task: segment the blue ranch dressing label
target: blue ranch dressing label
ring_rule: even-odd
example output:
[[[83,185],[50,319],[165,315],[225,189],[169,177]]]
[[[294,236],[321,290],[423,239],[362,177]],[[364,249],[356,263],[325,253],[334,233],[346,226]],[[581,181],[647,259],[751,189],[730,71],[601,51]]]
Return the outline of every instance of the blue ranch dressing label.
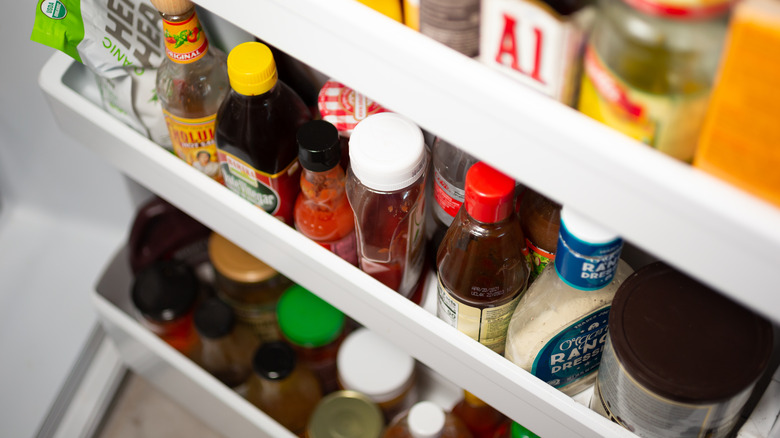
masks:
[[[623,243],[622,239],[617,238],[609,242],[596,244],[583,241],[569,232],[563,220],[560,227],[555,263],[555,269],[562,281],[574,288],[586,291],[599,290],[611,282],[616,272]]]

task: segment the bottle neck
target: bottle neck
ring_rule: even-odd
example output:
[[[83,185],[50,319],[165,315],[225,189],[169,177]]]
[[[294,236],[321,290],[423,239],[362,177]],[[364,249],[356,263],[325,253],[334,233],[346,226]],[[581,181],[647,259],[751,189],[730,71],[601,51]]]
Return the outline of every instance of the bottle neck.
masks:
[[[205,56],[208,51],[209,45],[205,34],[200,23],[194,7],[181,15],[171,15],[160,13],[163,19],[163,35],[165,43],[166,53],[169,59],[175,63],[182,64],[186,64],[194,62]]]
[[[301,186],[302,194],[308,199],[313,200],[319,203],[331,203],[336,202],[345,196],[345,187],[346,175],[339,164],[328,170],[319,172],[304,168],[301,177]]]

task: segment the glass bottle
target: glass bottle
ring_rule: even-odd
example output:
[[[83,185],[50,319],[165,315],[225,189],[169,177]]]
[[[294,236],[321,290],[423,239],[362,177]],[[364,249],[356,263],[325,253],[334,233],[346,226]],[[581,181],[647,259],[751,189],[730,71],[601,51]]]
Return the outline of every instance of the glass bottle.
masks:
[[[335,126],[323,120],[314,120],[305,124],[298,129],[297,137],[300,163],[303,168],[300,181],[301,191],[296,200],[294,212],[295,228],[304,235],[357,267],[357,255],[354,216],[345,192],[346,176],[339,163],[341,158],[339,134]]]
[[[438,252],[438,295],[437,316],[446,322],[499,354],[503,354],[507,328],[514,309],[527,286],[529,269],[522,251],[524,237],[514,209],[515,181],[481,161],[469,168],[466,179],[464,204],[446,234]]]
[[[219,161],[226,186],[235,193],[289,225],[293,226],[293,213],[295,201],[300,191],[300,171],[296,133],[298,128],[311,119],[311,113],[297,94],[285,84],[278,80],[275,62],[270,49],[260,42],[247,42],[237,46],[228,54],[227,64],[231,90],[217,113],[216,136]]]
[[[383,438],[470,438],[473,436],[458,417],[450,413],[445,413],[439,405],[429,401],[423,401],[417,403],[406,413],[395,418],[388,426]]]
[[[479,53],[480,43],[480,0],[419,0],[419,32],[469,57],[476,57]]]
[[[612,299],[620,285],[633,271],[620,257],[623,241],[617,235],[565,206],[561,209],[561,220],[556,257],[545,269],[521,299],[511,318],[506,345],[505,358],[570,396],[576,394],[594,383],[606,337]]]
[[[554,260],[560,221],[560,213],[561,205],[531,189],[527,189],[523,195],[519,211],[520,221],[525,237],[526,249],[525,254],[531,269],[531,281],[536,279],[550,261]]]
[[[680,160],[688,162],[692,160],[705,114],[722,47],[727,30],[727,14],[732,2],[727,0],[683,3],[665,0],[600,0],[600,13],[585,51],[579,110],[629,136]]]
[[[347,179],[347,195],[354,212],[358,241],[358,261],[361,269],[387,286],[416,303],[421,303],[424,282],[425,244],[425,183],[429,160],[422,132],[414,123],[400,115],[386,112],[369,116],[357,125],[350,139],[350,155],[351,163]]]
[[[507,421],[507,417],[483,401],[467,391],[464,391],[464,398],[453,407],[452,414],[458,417],[470,431],[475,438],[493,438],[497,430],[503,423]]]
[[[281,297],[277,306],[277,318],[282,335],[292,346],[295,350],[300,362],[307,366],[317,376],[325,395],[338,389],[337,354],[345,335],[345,317],[343,313],[306,289],[298,285],[292,285]]]
[[[166,55],[157,71],[156,91],[162,107],[174,151],[181,159],[217,181],[222,182],[222,175],[219,169],[214,133],[216,114],[229,89],[229,85],[224,53],[215,47],[210,47],[205,34],[196,14],[194,4],[188,0],[152,0],[162,17]]]
[[[252,371],[252,352],[256,350],[259,340],[246,325],[238,323],[232,308],[217,298],[213,297],[201,303],[196,309],[194,315],[194,323],[201,340],[201,352],[195,362],[227,386],[234,389],[246,382]]]
[[[293,349],[287,344],[281,341],[272,341],[261,345],[254,354],[253,363],[254,374],[249,379],[246,399],[296,435],[303,436],[308,422],[316,406],[322,397],[321,389],[317,380],[313,373],[299,363]]]

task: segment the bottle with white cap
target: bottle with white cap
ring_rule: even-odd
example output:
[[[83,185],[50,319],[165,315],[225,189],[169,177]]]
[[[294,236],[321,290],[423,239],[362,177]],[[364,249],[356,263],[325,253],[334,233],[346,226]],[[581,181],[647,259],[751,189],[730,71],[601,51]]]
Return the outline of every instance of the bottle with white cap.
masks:
[[[348,199],[354,211],[358,241],[357,247],[359,267],[364,271],[395,291],[417,303],[421,301],[425,252],[425,185],[430,158],[425,146],[422,130],[404,116],[392,113],[379,113],[368,117],[356,126],[350,138],[350,165],[346,187]]]
[[[470,438],[473,436],[459,418],[450,413],[446,413],[439,405],[429,401],[421,401],[416,404],[405,414],[397,417],[393,420],[386,430],[383,438]]]
[[[618,235],[565,206],[561,209],[561,220],[555,259],[543,271],[520,300],[511,318],[506,341],[505,357],[549,384],[570,395],[580,392],[595,382],[602,351],[606,342],[608,322],[612,300],[620,285],[633,271],[620,257],[623,241]]]

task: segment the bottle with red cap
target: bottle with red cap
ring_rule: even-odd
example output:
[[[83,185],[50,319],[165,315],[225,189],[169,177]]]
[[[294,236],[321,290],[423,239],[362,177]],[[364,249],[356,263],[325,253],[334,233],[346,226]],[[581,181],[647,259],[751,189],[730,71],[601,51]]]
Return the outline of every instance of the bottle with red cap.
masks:
[[[438,295],[437,316],[451,325],[499,354],[503,354],[509,321],[519,300],[527,285],[530,271],[522,251],[524,238],[514,207],[515,181],[483,162],[478,162],[469,169],[466,178],[464,207],[458,213],[443,240],[437,255],[438,277]]]

